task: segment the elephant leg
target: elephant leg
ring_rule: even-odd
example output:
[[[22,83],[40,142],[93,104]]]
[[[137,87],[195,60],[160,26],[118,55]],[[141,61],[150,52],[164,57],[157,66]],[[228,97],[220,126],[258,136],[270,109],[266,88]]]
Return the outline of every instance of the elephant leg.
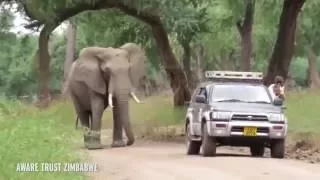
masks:
[[[90,140],[90,136],[89,119],[89,112],[84,110],[81,106],[80,103],[75,96],[71,96],[72,99],[75,107],[76,112],[81,123],[82,128],[83,126],[84,132],[84,144],[87,149],[88,145],[88,144]]]
[[[103,148],[101,142],[101,131],[102,117],[104,110],[104,100],[100,95],[93,92],[91,94],[90,92],[91,104],[91,116],[92,120],[91,129],[91,141],[89,145],[88,149],[101,149]]]
[[[118,104],[116,98],[113,98],[114,105],[115,105],[113,109],[113,139],[111,147],[124,147],[125,145],[124,141],[123,140],[122,127],[122,123],[120,119],[121,114],[119,114],[120,112],[118,106]]]
[[[90,137],[91,139],[90,135],[91,131],[90,133],[89,121],[90,115],[88,111],[81,111],[77,113],[78,115],[84,130],[83,139],[84,137],[84,144],[87,149],[88,147],[88,146],[90,142]]]

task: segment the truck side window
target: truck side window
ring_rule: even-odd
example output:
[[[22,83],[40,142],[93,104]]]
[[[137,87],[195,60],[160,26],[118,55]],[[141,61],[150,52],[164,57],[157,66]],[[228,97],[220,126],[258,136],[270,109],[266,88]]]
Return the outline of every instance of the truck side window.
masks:
[[[207,100],[207,93],[206,88],[202,87],[201,89],[200,87],[200,91],[198,95],[204,95]]]

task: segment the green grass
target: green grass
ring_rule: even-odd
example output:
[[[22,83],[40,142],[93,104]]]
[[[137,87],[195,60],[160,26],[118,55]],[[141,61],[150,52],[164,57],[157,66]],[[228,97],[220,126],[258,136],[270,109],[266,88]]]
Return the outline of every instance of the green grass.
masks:
[[[81,162],[85,157],[84,153],[82,157],[75,153],[79,149],[77,146],[80,139],[80,133],[74,130],[74,125],[69,111],[65,111],[63,103],[58,104],[46,111],[41,111],[33,107],[27,106],[15,101],[2,100],[0,102],[0,180],[35,180],[39,179],[54,180],[58,179],[71,180],[76,179],[74,180],[85,179],[84,175],[80,173],[64,172],[16,172],[16,164],[26,162],[56,162],[60,163],[77,162]]]
[[[81,130],[75,130],[75,115],[73,107],[70,101],[54,102],[49,109],[42,111],[30,105],[28,106],[16,101],[9,101],[2,98],[0,104],[0,180],[10,180],[21,179],[26,180],[49,179],[62,179],[66,180],[77,179],[85,179],[84,174],[78,173],[56,172],[51,173],[47,172],[32,172],[26,173],[16,172],[16,164],[19,162],[82,162],[88,160],[87,154],[79,154],[80,146],[82,146],[82,134]],[[157,137],[162,136],[171,137],[174,131],[159,132],[157,127],[176,125],[183,128],[185,113],[185,109],[172,109],[172,96],[159,96],[142,99],[143,104],[137,104],[131,100],[130,113],[131,121],[136,135],[152,136]],[[320,95],[316,92],[311,92],[304,91],[300,92],[292,92],[288,93],[286,103],[287,108],[286,112],[289,123],[289,130],[292,132],[320,132],[320,111],[318,110],[320,106]],[[112,114],[110,108],[104,113],[103,122],[103,128],[108,128],[112,127]]]
[[[306,132],[319,133],[320,131],[320,109],[319,111],[320,103],[320,92],[302,91],[300,92],[293,92],[288,94],[288,99],[286,103],[287,108],[286,113],[288,120],[289,125],[289,130],[293,132]]]
[[[156,127],[160,127],[166,126],[183,124],[184,122],[185,112],[183,108],[173,108],[172,101],[172,96],[155,96],[144,99],[140,99],[144,102],[142,104],[138,104],[134,101],[130,101],[130,118],[133,126],[137,135],[143,135],[152,133],[151,130]],[[103,128],[108,128],[112,127],[112,114],[110,108],[104,113],[103,122]]]

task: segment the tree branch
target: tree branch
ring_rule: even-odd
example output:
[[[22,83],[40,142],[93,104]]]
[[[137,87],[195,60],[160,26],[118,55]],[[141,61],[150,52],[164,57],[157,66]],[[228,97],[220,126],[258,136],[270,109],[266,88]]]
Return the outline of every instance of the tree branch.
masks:
[[[55,19],[54,21],[56,22],[53,22],[58,24],[58,25],[64,21],[84,11],[91,10],[97,10],[105,8],[105,5],[109,3],[102,0],[98,0],[95,4],[81,3],[78,4],[72,7],[66,8],[57,13],[58,15]],[[37,19],[33,17],[32,19],[36,19],[37,20],[23,27],[27,28],[31,28],[38,27],[49,22],[42,21]]]
[[[153,25],[161,23],[161,22],[159,15],[155,12],[157,11],[143,10],[139,11],[134,7],[127,5],[126,5],[122,3],[118,3],[114,4],[114,8],[115,7],[122,11],[126,14],[134,17],[150,25]]]
[[[29,11],[27,6],[26,2],[22,1],[20,2],[24,10],[26,16],[30,18],[31,19],[38,20],[36,16],[31,12]]]
[[[44,22],[40,21],[33,21],[35,22],[31,22],[31,23],[24,26],[24,28],[30,29],[35,28],[37,28],[44,24]]]
[[[148,24],[157,24],[161,23],[159,15],[153,11],[146,10],[142,10],[140,11],[136,8],[129,5],[125,5],[125,4],[116,0],[112,0],[106,1],[102,0],[98,0],[96,3],[91,5],[87,3],[80,3],[75,6],[61,10],[58,14],[58,17],[56,18],[54,23],[55,23],[59,24],[68,19],[82,12],[90,10],[96,10],[107,9],[116,8],[122,11],[126,14],[135,17],[140,20]],[[30,15],[31,18],[37,20],[23,27],[27,28],[31,28],[38,27],[49,22],[38,20],[31,14]]]

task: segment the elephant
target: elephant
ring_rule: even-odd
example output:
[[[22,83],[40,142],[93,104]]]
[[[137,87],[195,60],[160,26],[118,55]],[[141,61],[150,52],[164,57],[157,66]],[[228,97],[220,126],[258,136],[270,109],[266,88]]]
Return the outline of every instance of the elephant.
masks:
[[[111,147],[120,147],[129,146],[133,144],[135,140],[129,117],[129,105],[128,101],[131,96],[137,103],[141,103],[134,92],[140,81],[145,76],[146,70],[146,56],[144,50],[138,45],[134,43],[127,43],[117,48],[109,47],[99,47],[95,46],[82,48],[77,59],[72,65],[67,80],[67,87],[77,115],[84,129],[83,139],[86,149],[99,149],[103,148],[100,137],[103,113],[107,107],[112,108],[113,114],[113,137]],[[124,129],[128,140],[125,144],[123,139],[122,128]]]

